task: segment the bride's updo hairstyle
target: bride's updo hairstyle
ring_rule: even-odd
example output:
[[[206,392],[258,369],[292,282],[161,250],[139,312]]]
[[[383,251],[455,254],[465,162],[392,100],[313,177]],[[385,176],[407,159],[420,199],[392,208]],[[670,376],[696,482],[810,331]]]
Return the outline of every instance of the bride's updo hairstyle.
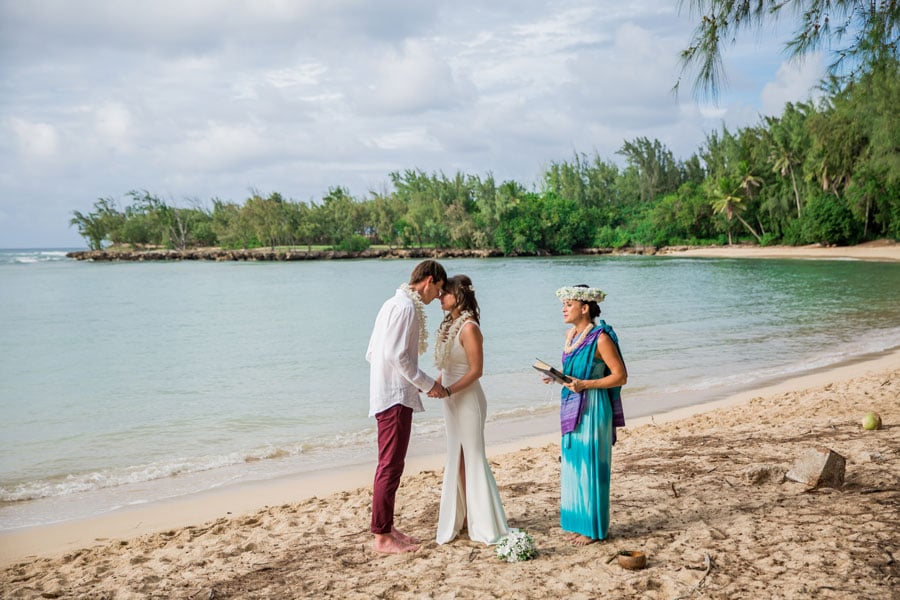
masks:
[[[465,275],[454,275],[446,280],[444,287],[444,292],[452,294],[456,298],[457,306],[461,312],[468,311],[472,314],[475,321],[480,324],[480,310],[475,295],[475,289],[470,278]],[[445,316],[445,321],[451,320],[450,313]]]
[[[578,300],[585,304],[589,307],[589,315],[591,322],[594,322],[601,313],[601,310],[597,301],[591,300]],[[584,284],[578,284],[572,287],[579,288],[583,288],[590,289],[588,285]]]

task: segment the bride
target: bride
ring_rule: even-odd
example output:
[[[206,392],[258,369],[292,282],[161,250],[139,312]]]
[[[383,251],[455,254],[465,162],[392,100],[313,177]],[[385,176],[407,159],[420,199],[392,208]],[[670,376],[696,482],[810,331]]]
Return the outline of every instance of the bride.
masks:
[[[437,382],[442,386],[448,450],[445,468],[436,541],[441,544],[452,541],[465,526],[469,539],[487,544],[495,544],[508,533],[507,521],[495,480],[485,454],[484,435],[486,400],[479,381],[483,367],[483,338],[479,325],[479,310],[471,280],[466,275],[457,275],[446,280],[440,306],[447,313],[437,333],[435,347],[435,364],[441,370]],[[441,392],[433,392],[430,396],[438,397]]]

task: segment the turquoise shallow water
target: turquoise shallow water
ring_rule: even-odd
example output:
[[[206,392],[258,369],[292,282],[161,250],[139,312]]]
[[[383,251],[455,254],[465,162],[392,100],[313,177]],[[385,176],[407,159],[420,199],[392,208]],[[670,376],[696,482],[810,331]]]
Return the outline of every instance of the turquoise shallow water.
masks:
[[[0,251],[0,530],[101,513],[119,507],[236,483],[373,460],[374,422],[367,417],[367,365],[363,355],[378,306],[405,280],[416,261],[372,260],[271,263],[87,263],[68,260],[61,251]],[[492,442],[511,440],[522,429],[510,423],[533,417],[551,432],[557,391],[540,383],[530,365],[536,356],[557,364],[564,330],[555,288],[584,282],[607,290],[602,316],[618,331],[631,378],[624,392],[626,415],[633,417],[723,397],[740,390],[900,345],[900,264],[847,261],[699,259],[635,256],[445,260],[448,271],[472,276],[481,305],[486,355],[484,386],[488,397]],[[415,417],[415,445],[439,451],[443,424],[439,407],[426,401],[427,411]],[[429,331],[436,329],[441,313],[436,303],[428,308]],[[430,347],[423,364],[431,371]]]

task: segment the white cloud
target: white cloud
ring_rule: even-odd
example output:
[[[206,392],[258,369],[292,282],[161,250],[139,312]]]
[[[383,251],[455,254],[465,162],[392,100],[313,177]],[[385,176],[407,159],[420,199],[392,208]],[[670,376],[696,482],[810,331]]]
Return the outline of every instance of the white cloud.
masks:
[[[370,58],[367,69],[370,73],[355,85],[352,98],[353,106],[364,114],[416,114],[427,110],[446,109],[464,100],[471,88],[464,82],[458,81],[449,65],[424,41],[408,41],[398,50],[391,48]]]
[[[25,156],[26,160],[37,159],[45,159],[55,157],[59,151],[59,135],[55,127],[49,123],[32,122],[18,118],[10,118],[7,125],[15,137],[20,152]]]
[[[440,149],[440,144],[424,127],[405,131],[399,131],[373,137],[371,143],[374,147],[385,150],[423,150],[432,151]]]
[[[71,210],[89,210],[96,197],[120,197],[130,189],[144,189],[169,200],[220,198],[242,203],[251,188],[304,200],[321,198],[330,186],[344,185],[356,196],[384,185],[391,171],[408,169],[493,175],[531,185],[549,162],[570,159],[573,152],[597,153],[612,161],[624,141],[640,136],[660,139],[681,156],[696,150],[708,131],[726,124],[732,129],[753,123],[760,112],[777,111],[786,100],[804,100],[822,62],[793,71],[783,65],[779,44],[740,45],[726,62],[735,84],[716,107],[696,106],[688,93],[673,97],[678,52],[688,43],[693,24],[670,4],[651,0],[618,1],[474,0],[333,0],[162,0],[137,3],[114,0],[0,0],[0,67],[4,74],[0,111],[0,238],[5,245],[79,245],[79,237],[67,225]],[[36,169],[53,177],[33,177]]]
[[[315,86],[321,83],[322,77],[327,71],[327,67],[321,63],[315,62],[309,62],[292,67],[287,67],[270,71],[264,74],[265,80],[275,87],[284,88],[295,86]]]
[[[109,103],[97,108],[95,112],[95,127],[99,137],[115,150],[128,152],[133,149],[132,138],[134,134],[132,115],[126,107],[118,103]]]
[[[174,143],[158,160],[170,170],[189,169],[209,172],[230,169],[246,164],[254,164],[276,153],[270,140],[261,128],[247,124],[227,124],[211,122],[201,129],[190,131],[181,139]]]
[[[822,97],[822,92],[817,87],[824,71],[824,59],[820,53],[807,57],[803,62],[793,61],[784,62],[779,68],[773,80],[765,84],[760,95],[761,105],[761,112],[766,115],[779,115],[783,111],[785,103],[801,101]]]
[[[578,99],[578,107],[597,118],[621,129],[662,124],[677,118],[677,99],[671,92],[676,59],[677,44],[674,40],[662,38],[638,25],[628,22],[615,29],[612,43],[600,51],[580,54],[572,59],[571,68],[574,76],[569,88],[571,96]]]

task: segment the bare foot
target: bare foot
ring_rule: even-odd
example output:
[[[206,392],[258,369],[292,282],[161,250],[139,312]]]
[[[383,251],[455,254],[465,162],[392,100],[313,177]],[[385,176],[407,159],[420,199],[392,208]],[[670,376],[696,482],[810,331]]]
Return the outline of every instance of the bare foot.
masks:
[[[378,552],[389,554],[397,554],[411,552],[415,552],[420,546],[404,542],[396,538],[391,534],[375,534],[375,539],[373,543],[373,549]]]
[[[578,534],[577,534],[569,538],[569,540],[573,545],[578,546],[585,546],[596,542],[599,540]]]
[[[401,542],[412,545],[416,545],[420,544],[420,540],[417,539],[402,532],[395,528],[392,528],[391,535]]]

